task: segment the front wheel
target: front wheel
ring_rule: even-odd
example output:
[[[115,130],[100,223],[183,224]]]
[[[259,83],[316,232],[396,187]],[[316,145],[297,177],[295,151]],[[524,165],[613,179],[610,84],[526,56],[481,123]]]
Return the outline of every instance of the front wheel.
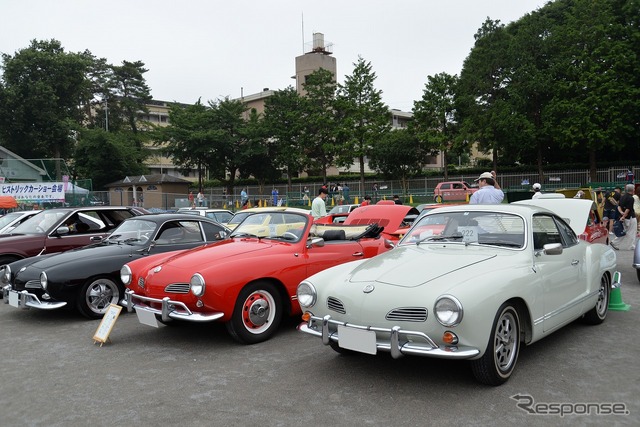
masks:
[[[476,379],[483,384],[496,386],[504,383],[509,379],[516,365],[520,347],[520,323],[518,313],[515,307],[509,303],[505,303],[500,308],[497,313],[486,350],[483,356],[479,359],[471,361],[471,365],[473,373]]]
[[[91,319],[96,319],[102,317],[108,309],[110,304],[117,304],[122,297],[123,293],[116,283],[108,278],[102,277],[98,278],[90,279],[82,288],[77,301],[77,307],[79,312],[84,316]]]
[[[237,299],[232,317],[226,324],[227,330],[235,340],[245,344],[254,344],[268,340],[275,332],[281,321],[283,308],[280,295],[277,289],[273,284],[266,282],[256,282],[243,288]]]
[[[608,312],[609,299],[611,286],[608,277],[603,275],[601,278],[597,303],[591,310],[584,315],[583,320],[585,324],[596,325],[602,323],[605,319]]]

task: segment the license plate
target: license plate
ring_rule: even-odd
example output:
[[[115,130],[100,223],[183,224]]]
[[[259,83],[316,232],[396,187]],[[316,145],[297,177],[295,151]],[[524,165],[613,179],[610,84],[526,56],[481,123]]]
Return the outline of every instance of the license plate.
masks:
[[[10,291],[9,294],[9,305],[15,307],[19,307],[19,293],[14,291]]]
[[[363,353],[375,355],[377,353],[375,332],[338,325],[339,342],[338,340],[339,347]]]
[[[135,307],[136,314],[140,323],[145,324],[156,328],[160,327],[154,313],[138,307]]]

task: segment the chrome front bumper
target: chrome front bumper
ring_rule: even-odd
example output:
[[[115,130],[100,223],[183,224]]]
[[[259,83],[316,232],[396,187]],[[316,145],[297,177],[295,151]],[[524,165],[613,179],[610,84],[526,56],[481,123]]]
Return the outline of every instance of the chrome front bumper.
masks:
[[[126,308],[129,313],[135,310],[133,309],[146,311],[161,316],[162,321],[167,322],[172,319],[176,319],[195,322],[208,322],[217,320],[225,315],[221,312],[216,312],[207,314],[195,313],[188,308],[183,302],[177,301],[172,301],[168,296],[161,299],[148,297],[136,294],[128,288],[125,292],[124,299],[119,303]],[[161,305],[161,309],[156,309],[146,304],[153,303]]]
[[[9,304],[15,307],[24,309],[33,308],[45,310],[51,310],[58,309],[67,305],[67,302],[56,301],[56,302],[43,301],[36,295],[25,290],[21,291],[14,291],[11,285],[5,285],[2,290],[3,297],[5,304]]]
[[[322,338],[323,344],[329,345],[331,341],[339,343],[338,326],[341,326],[376,332],[376,349],[380,351],[389,352],[393,358],[399,358],[404,355],[422,356],[429,357],[455,359],[470,359],[480,354],[480,350],[474,347],[462,346],[439,346],[428,336],[424,332],[404,330],[397,326],[390,328],[383,328],[357,325],[334,320],[328,315],[321,318],[312,315],[308,322],[304,322],[298,325],[297,330]],[[389,338],[382,338],[380,336],[388,334]]]

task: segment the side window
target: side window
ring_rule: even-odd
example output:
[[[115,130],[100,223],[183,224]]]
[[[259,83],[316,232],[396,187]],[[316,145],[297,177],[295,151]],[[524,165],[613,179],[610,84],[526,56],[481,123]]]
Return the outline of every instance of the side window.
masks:
[[[533,217],[532,224],[533,239],[534,249],[539,250],[543,249],[545,244],[554,243],[562,243],[562,238],[553,217],[546,215],[537,215]]]
[[[578,239],[573,230],[564,222],[560,220],[557,220],[558,226],[562,237],[563,243],[563,247],[570,247],[578,244]]]
[[[451,184],[447,184],[449,183],[445,184],[442,184],[441,188],[439,189],[443,190],[447,190],[451,189]]]
[[[210,242],[211,241],[215,241],[220,240],[225,237],[220,233],[224,230],[222,227],[206,222],[202,222],[202,224],[205,234],[206,241]]]
[[[163,245],[174,244],[182,240],[184,235],[184,230],[175,223],[171,223],[164,226],[160,231],[156,240],[156,245]]]

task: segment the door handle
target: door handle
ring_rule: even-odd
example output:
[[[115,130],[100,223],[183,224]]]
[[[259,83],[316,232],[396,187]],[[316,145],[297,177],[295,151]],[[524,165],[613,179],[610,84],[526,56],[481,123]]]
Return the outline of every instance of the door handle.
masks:
[[[580,262],[577,260],[572,260],[571,265],[573,266],[578,264]]]
[[[355,257],[359,257],[363,256],[363,253],[362,252],[356,252],[351,255]]]

